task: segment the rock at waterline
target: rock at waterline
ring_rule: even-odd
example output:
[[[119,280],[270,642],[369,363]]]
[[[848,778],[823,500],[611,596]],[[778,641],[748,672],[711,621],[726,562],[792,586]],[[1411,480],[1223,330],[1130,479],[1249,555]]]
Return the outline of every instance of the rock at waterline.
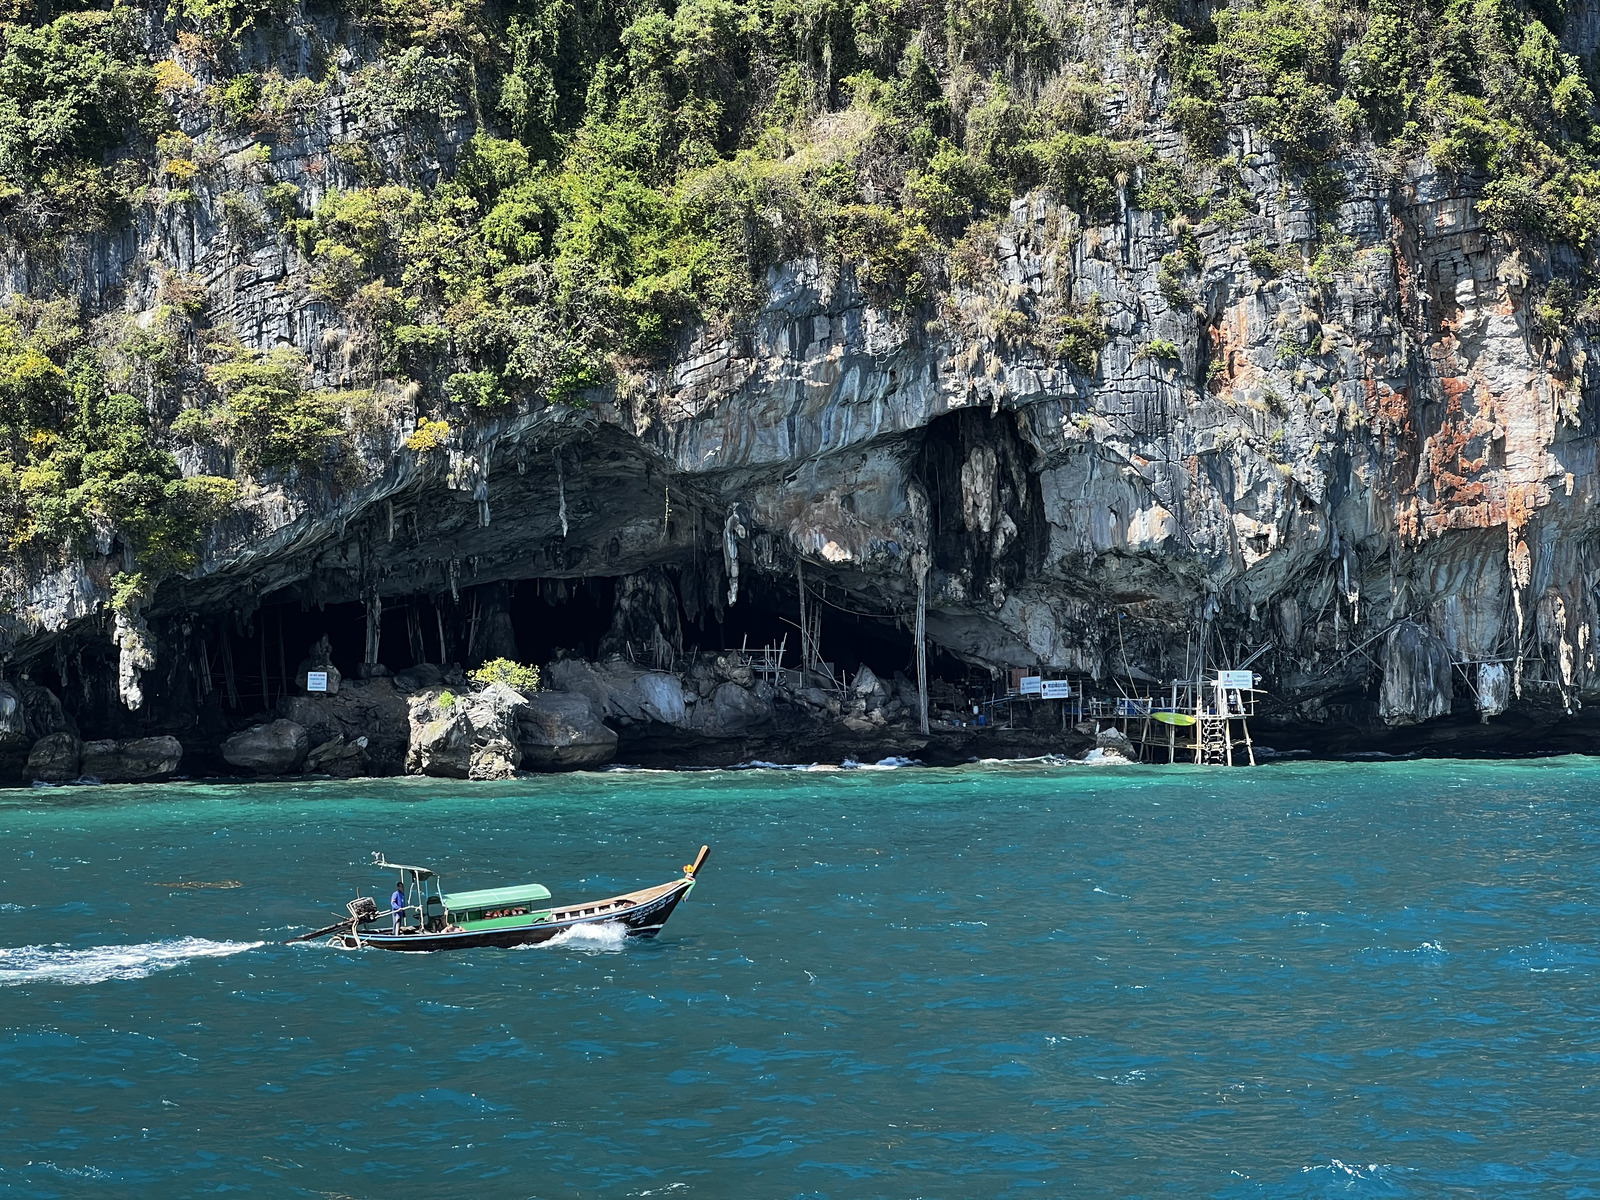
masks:
[[[492,684],[478,692],[462,695],[435,689],[413,698],[409,705],[410,745],[406,760],[406,773],[452,778],[495,779],[514,777],[522,756],[516,744],[519,714],[527,703],[520,693],[501,684]]]
[[[164,735],[123,741],[99,740],[84,742],[82,749],[81,768],[83,776],[93,777],[106,782],[130,782],[152,779],[175,772],[183,756],[183,748],[175,737]]]
[[[1096,732],[1096,748],[1119,755],[1128,760],[1137,760],[1139,756],[1138,751],[1125,733],[1113,726]]]
[[[347,742],[343,736],[338,736],[314,747],[309,751],[302,765],[302,770],[308,774],[325,774],[337,778],[352,778],[366,773],[368,767],[367,738],[359,737],[352,742]]]
[[[0,748],[20,746],[26,738],[26,721],[20,693],[10,684],[0,683]]]
[[[291,695],[281,698],[277,706],[278,714],[305,727],[312,745],[319,747],[340,737],[347,744],[366,738],[367,765],[381,773],[397,772],[403,769],[411,734],[407,700],[391,678],[367,681],[344,681],[338,695]]]
[[[601,721],[588,697],[574,692],[538,692],[528,697],[526,705],[519,715],[517,740],[524,757],[524,765],[537,770],[567,770],[604,765],[615,757],[619,735]]]
[[[546,675],[552,690],[583,694],[593,702],[602,719],[623,719],[637,723],[652,722],[681,727],[687,722],[688,706],[681,682],[676,676],[665,672],[644,670],[614,658],[603,663],[592,664],[578,659],[559,660],[546,667]]]
[[[256,725],[230,736],[222,743],[222,756],[230,764],[262,774],[279,775],[297,770],[310,749],[310,738],[304,726],[286,719],[279,719],[269,723]]]
[[[517,744],[520,716],[527,706],[525,695],[504,684],[492,683],[467,696],[467,717],[473,732],[473,745],[467,776],[472,779],[501,779],[514,777],[522,761],[522,753]]]
[[[439,702],[443,694],[436,692],[421,696],[412,701],[410,708],[410,740],[405,762],[406,773],[452,778],[466,778],[471,764],[472,731],[463,706],[454,697],[442,707]]]
[[[696,732],[713,737],[730,737],[739,736],[771,723],[773,716],[771,706],[762,702],[750,691],[731,681],[720,685],[708,700],[697,707],[692,724]]]
[[[468,769],[468,778],[475,780],[509,779],[515,777],[522,760],[522,751],[509,740],[501,736],[494,736],[473,746]]]
[[[34,780],[53,783],[65,783],[81,777],[82,740],[70,732],[60,732],[47,735],[35,742],[29,754],[26,767],[28,775]]]

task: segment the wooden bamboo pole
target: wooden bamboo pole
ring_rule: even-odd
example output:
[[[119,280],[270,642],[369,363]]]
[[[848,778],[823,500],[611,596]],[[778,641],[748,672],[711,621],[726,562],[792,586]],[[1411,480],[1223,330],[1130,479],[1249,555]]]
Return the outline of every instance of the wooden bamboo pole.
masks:
[[[224,672],[226,694],[230,707],[237,708],[239,704],[239,697],[236,684],[231,643],[225,620],[222,627],[222,661]]]
[[[928,688],[925,635],[926,615],[926,566],[918,572],[918,581],[915,640],[920,726],[921,732],[926,736],[930,731],[928,708]]]
[[[806,588],[803,571],[803,560],[797,557],[796,566],[799,607],[799,623],[801,636],[800,653],[801,685],[805,686],[811,660],[809,631],[807,619]]]

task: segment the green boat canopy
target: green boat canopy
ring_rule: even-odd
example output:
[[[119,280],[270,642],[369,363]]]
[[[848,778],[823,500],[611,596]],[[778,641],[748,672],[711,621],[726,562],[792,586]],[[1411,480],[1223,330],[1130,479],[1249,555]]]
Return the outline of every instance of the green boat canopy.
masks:
[[[441,897],[446,908],[454,913],[480,909],[507,907],[549,899],[552,894],[544,887],[536,883],[513,886],[446,894]]]

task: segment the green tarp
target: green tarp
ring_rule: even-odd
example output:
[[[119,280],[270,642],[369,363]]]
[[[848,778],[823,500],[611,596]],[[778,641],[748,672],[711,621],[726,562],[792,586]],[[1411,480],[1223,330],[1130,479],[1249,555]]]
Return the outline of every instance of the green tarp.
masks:
[[[514,886],[447,894],[441,896],[447,909],[456,914],[472,910],[493,909],[523,905],[550,898],[551,893],[539,884],[526,884]]]

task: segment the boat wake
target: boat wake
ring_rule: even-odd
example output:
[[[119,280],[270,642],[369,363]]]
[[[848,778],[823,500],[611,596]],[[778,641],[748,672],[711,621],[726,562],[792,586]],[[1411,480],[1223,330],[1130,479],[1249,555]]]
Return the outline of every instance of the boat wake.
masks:
[[[622,950],[627,940],[627,929],[621,922],[607,922],[572,926],[544,943],[516,948],[530,949],[565,948],[588,954],[614,953]]]
[[[76,985],[143,978],[157,972],[176,968],[195,959],[224,957],[259,947],[265,942],[221,942],[187,936],[179,939],[132,945],[106,946],[75,949],[62,944],[0,948],[0,987],[42,983]]]

